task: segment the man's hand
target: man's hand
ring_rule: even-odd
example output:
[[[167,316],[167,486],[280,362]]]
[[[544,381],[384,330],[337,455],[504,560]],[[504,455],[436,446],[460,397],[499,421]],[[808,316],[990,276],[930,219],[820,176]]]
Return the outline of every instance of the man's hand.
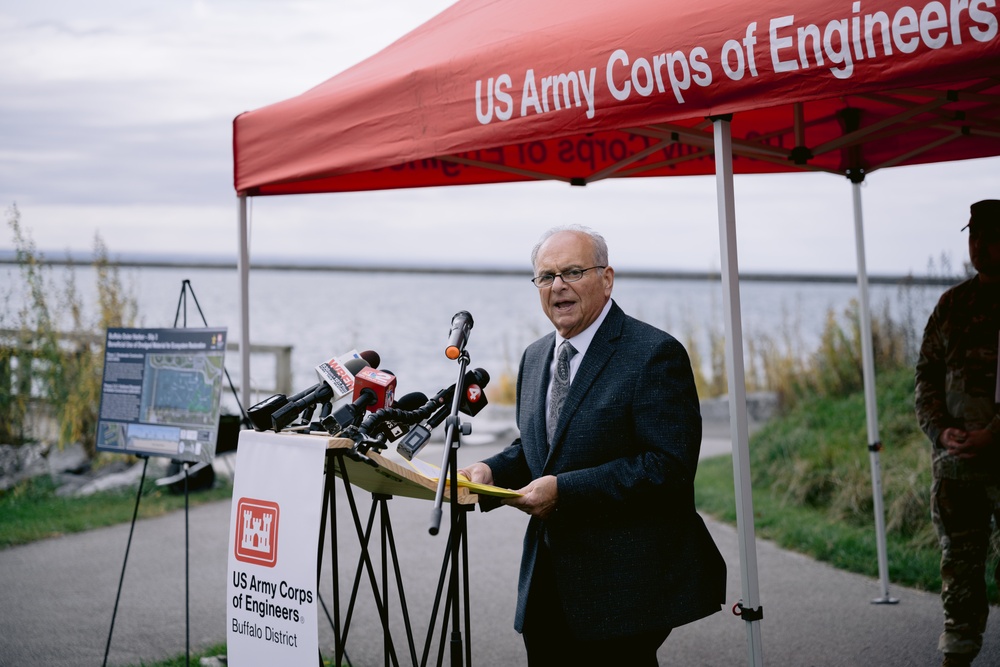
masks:
[[[493,485],[493,476],[492,471],[489,466],[482,462],[477,462],[458,470],[458,474],[465,477],[474,483]]]
[[[520,497],[504,500],[505,504],[509,505],[541,519],[546,519],[556,508],[558,497],[557,480],[554,475],[547,475],[533,481],[522,489],[518,490]]]
[[[942,446],[952,455],[960,459],[973,459],[984,453],[992,442],[992,434],[986,429],[971,431],[950,427],[943,430],[939,438]]]

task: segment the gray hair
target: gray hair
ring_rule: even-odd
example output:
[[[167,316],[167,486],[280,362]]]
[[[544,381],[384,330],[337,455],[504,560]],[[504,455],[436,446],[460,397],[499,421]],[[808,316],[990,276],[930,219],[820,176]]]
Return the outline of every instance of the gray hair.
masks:
[[[593,260],[597,266],[608,266],[608,249],[606,241],[601,234],[585,226],[577,224],[571,224],[551,228],[544,233],[531,251],[531,263],[533,268],[535,267],[538,254],[542,245],[551,237],[556,234],[562,232],[575,232],[587,235],[590,239],[592,243],[594,254]]]

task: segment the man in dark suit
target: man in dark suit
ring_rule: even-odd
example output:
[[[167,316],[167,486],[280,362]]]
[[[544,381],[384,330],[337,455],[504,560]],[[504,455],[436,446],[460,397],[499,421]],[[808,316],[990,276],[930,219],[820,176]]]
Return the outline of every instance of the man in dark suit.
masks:
[[[670,335],[626,315],[611,299],[614,276],[603,237],[590,230],[576,226],[549,230],[531,253],[542,308],[556,329],[528,347],[521,360],[517,384],[517,422],[521,436],[499,454],[460,470],[470,480],[519,490],[521,496],[504,502],[529,514],[520,573],[514,629],[522,633],[530,666],[576,664],[657,665],[656,652],[672,629],[719,611],[725,596],[725,564],[695,507],[693,486],[701,440],[701,417],[690,361],[682,345]]]

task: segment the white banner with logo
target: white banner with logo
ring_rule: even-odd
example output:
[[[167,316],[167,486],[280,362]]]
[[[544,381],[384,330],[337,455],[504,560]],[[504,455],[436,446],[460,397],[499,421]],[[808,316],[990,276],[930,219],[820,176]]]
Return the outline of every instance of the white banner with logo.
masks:
[[[234,480],[229,546],[227,596],[227,662],[233,666],[316,665],[318,653],[318,629],[316,581],[318,540],[323,498],[326,439],[300,435],[241,431]]]

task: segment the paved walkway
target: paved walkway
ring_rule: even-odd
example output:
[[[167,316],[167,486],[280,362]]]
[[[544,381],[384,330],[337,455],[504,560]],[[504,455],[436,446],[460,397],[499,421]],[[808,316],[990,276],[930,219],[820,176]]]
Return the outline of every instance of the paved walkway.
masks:
[[[900,600],[897,605],[876,605],[869,602],[879,594],[878,581],[839,571],[761,540],[756,546],[764,618],[760,625],[764,664],[799,667],[939,665],[936,643],[941,623],[939,596],[892,586],[889,593]],[[102,664],[129,527],[120,525],[0,551],[0,666],[68,667]],[[140,521],[136,526],[108,661],[109,665],[135,665],[184,653],[185,643],[184,513]],[[471,646],[474,665],[517,667],[525,664],[521,640],[511,627],[522,534],[527,516],[503,507],[489,514],[474,513],[469,516],[469,557],[472,633],[462,639]],[[190,644],[196,649],[225,641],[227,559],[230,503],[218,502],[190,510]],[[445,530],[437,537],[428,535],[431,503],[399,497],[389,504],[419,661],[446,544]],[[728,667],[749,664],[746,624],[727,609],[709,618],[675,630],[660,651],[660,665]],[[370,593],[364,588],[348,639],[348,655],[355,666],[384,664],[383,642]],[[729,566],[728,608],[740,599],[740,569],[737,533],[732,527],[709,520],[709,527]],[[460,451],[460,465],[492,453],[500,440],[473,433]],[[1000,665],[1000,616],[991,614],[986,646],[976,665]],[[341,569],[352,574],[358,547],[341,535]],[[704,451],[719,454],[728,451],[728,440],[708,430]],[[401,664],[412,664],[402,628],[393,634]],[[320,624],[320,641],[325,655],[332,655],[333,642],[329,624]],[[332,585],[328,564],[321,582],[320,598],[329,603]],[[429,445],[425,454],[431,462],[440,460],[440,446]],[[429,662],[436,663],[436,641]]]

